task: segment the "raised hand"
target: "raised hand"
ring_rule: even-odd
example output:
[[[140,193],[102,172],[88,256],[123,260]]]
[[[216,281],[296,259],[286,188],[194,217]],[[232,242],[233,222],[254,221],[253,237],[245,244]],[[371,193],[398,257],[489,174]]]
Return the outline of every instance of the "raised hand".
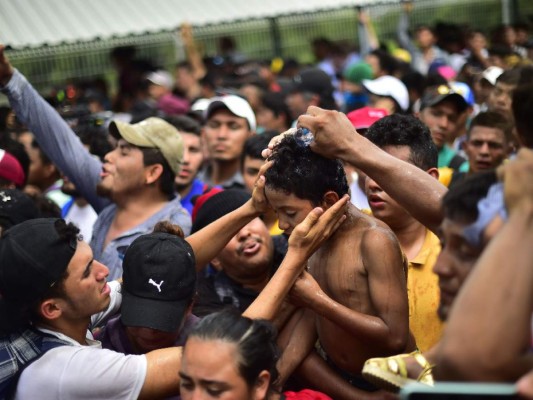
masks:
[[[5,46],[0,43],[0,86],[4,86],[8,83],[12,76],[14,70],[5,52]]]
[[[265,186],[266,182],[264,174],[271,166],[273,162],[269,161],[262,165],[257,175],[252,194],[252,204],[257,213],[261,214],[266,212],[270,206],[265,195]]]
[[[510,214],[518,210],[524,210],[524,207],[529,208],[533,207],[533,182],[531,178],[533,175],[533,150],[522,148],[518,153],[515,159],[505,164],[498,169],[498,175],[503,180],[504,186],[504,194],[506,206]]]
[[[267,159],[271,155],[274,148],[286,135],[292,135],[296,132],[297,128],[291,128],[286,131],[272,138],[269,143],[266,149],[263,150],[261,154],[263,158]]]
[[[298,125],[308,129],[314,134],[314,140],[310,145],[313,151],[325,157],[342,159],[350,148],[357,146],[358,142],[364,139],[361,135],[359,135],[345,114],[335,111],[322,109],[317,107],[312,106],[307,109],[307,114],[301,115],[298,119]]]

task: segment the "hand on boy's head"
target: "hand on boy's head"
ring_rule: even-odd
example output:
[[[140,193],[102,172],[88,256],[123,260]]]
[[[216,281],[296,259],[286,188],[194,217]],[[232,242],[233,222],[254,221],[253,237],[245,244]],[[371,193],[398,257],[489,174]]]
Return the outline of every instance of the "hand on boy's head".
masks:
[[[297,129],[295,128],[290,128],[284,132],[272,138],[269,143],[266,149],[262,150],[262,157],[266,159],[271,155],[274,148],[286,135],[294,135]]]
[[[355,141],[361,137],[355,130],[352,124],[344,114],[337,111],[325,110],[317,107],[311,106],[305,115],[301,115],[298,119],[298,126],[306,128],[313,134],[314,140],[310,146],[313,151],[327,158],[338,158],[342,159],[347,150],[355,145]]]
[[[504,189],[505,203],[509,214],[516,210],[525,210],[529,208],[533,205],[533,182],[530,177],[533,176],[533,150],[523,148],[518,153],[515,159],[501,166],[497,172],[499,177],[504,183]]]
[[[330,237],[346,219],[346,206],[349,200],[349,196],[345,195],[332,206],[325,211],[321,208],[317,207],[312,210],[301,223],[296,226],[289,237],[289,248],[303,250],[306,254],[308,258],[320,247],[322,243]]]
[[[252,203],[254,208],[257,212],[261,214],[267,211],[270,207],[267,199],[265,193],[265,187],[266,181],[264,176],[266,172],[272,165],[274,161],[268,161],[262,165],[257,175],[252,194]]]
[[[5,46],[0,43],[0,86],[4,86],[8,83],[12,76],[14,71],[12,66],[5,52]]]

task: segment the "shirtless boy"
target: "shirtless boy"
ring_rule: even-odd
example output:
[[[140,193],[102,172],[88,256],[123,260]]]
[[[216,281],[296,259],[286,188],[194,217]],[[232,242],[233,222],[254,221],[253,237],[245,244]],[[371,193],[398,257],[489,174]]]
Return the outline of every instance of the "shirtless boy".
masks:
[[[346,210],[347,220],[316,252],[309,260],[308,271],[299,278],[291,291],[291,301],[301,307],[283,329],[291,334],[284,354],[291,354],[279,363],[281,378],[286,378],[298,364],[312,349],[316,341],[319,352],[330,366],[353,385],[365,390],[373,390],[372,386],[363,380],[360,375],[363,364],[367,358],[405,351],[409,343],[408,306],[406,284],[406,264],[397,240],[391,231],[386,225],[362,213],[349,203]],[[327,210],[349,191],[342,164],[338,161],[325,158],[298,144],[295,138],[289,135],[278,144],[271,155],[272,164],[265,174],[266,181],[265,194],[269,203],[278,215],[280,228],[289,235],[313,208],[319,206]]]

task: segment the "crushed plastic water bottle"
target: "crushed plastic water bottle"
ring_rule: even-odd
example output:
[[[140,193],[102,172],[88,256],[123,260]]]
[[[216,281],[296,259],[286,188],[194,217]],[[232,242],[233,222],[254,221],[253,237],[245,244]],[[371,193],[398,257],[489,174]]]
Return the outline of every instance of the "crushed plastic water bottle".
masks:
[[[314,139],[314,137],[312,133],[306,128],[299,127],[294,134],[294,136],[298,144],[304,147],[306,147],[310,145]]]

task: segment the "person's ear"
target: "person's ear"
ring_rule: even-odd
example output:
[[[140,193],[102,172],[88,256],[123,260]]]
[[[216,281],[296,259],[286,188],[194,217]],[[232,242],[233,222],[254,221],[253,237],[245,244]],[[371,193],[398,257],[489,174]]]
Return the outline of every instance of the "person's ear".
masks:
[[[270,384],[271,374],[266,370],[260,371],[260,373],[256,381],[253,391],[254,391],[253,396],[253,400],[262,400],[267,398],[267,394]]]
[[[222,270],[222,265],[219,259],[218,258],[214,258],[210,263],[213,267],[214,268],[218,271]]]
[[[52,298],[46,300],[41,303],[39,308],[39,312],[44,319],[49,320],[54,320],[59,318],[62,314],[62,308],[61,301],[56,298]]]
[[[320,104],[320,96],[316,94],[314,94],[311,96],[310,105],[318,107]]]
[[[160,164],[152,164],[154,165],[146,166],[145,169],[145,183],[149,185],[157,181],[162,174],[163,172],[163,166]]]
[[[427,173],[433,177],[438,180],[440,175],[438,168],[437,168],[434,167],[427,170],[426,171]]]
[[[324,210],[328,209],[336,203],[340,198],[338,194],[333,191],[329,191],[324,194],[321,205],[320,205]]]

